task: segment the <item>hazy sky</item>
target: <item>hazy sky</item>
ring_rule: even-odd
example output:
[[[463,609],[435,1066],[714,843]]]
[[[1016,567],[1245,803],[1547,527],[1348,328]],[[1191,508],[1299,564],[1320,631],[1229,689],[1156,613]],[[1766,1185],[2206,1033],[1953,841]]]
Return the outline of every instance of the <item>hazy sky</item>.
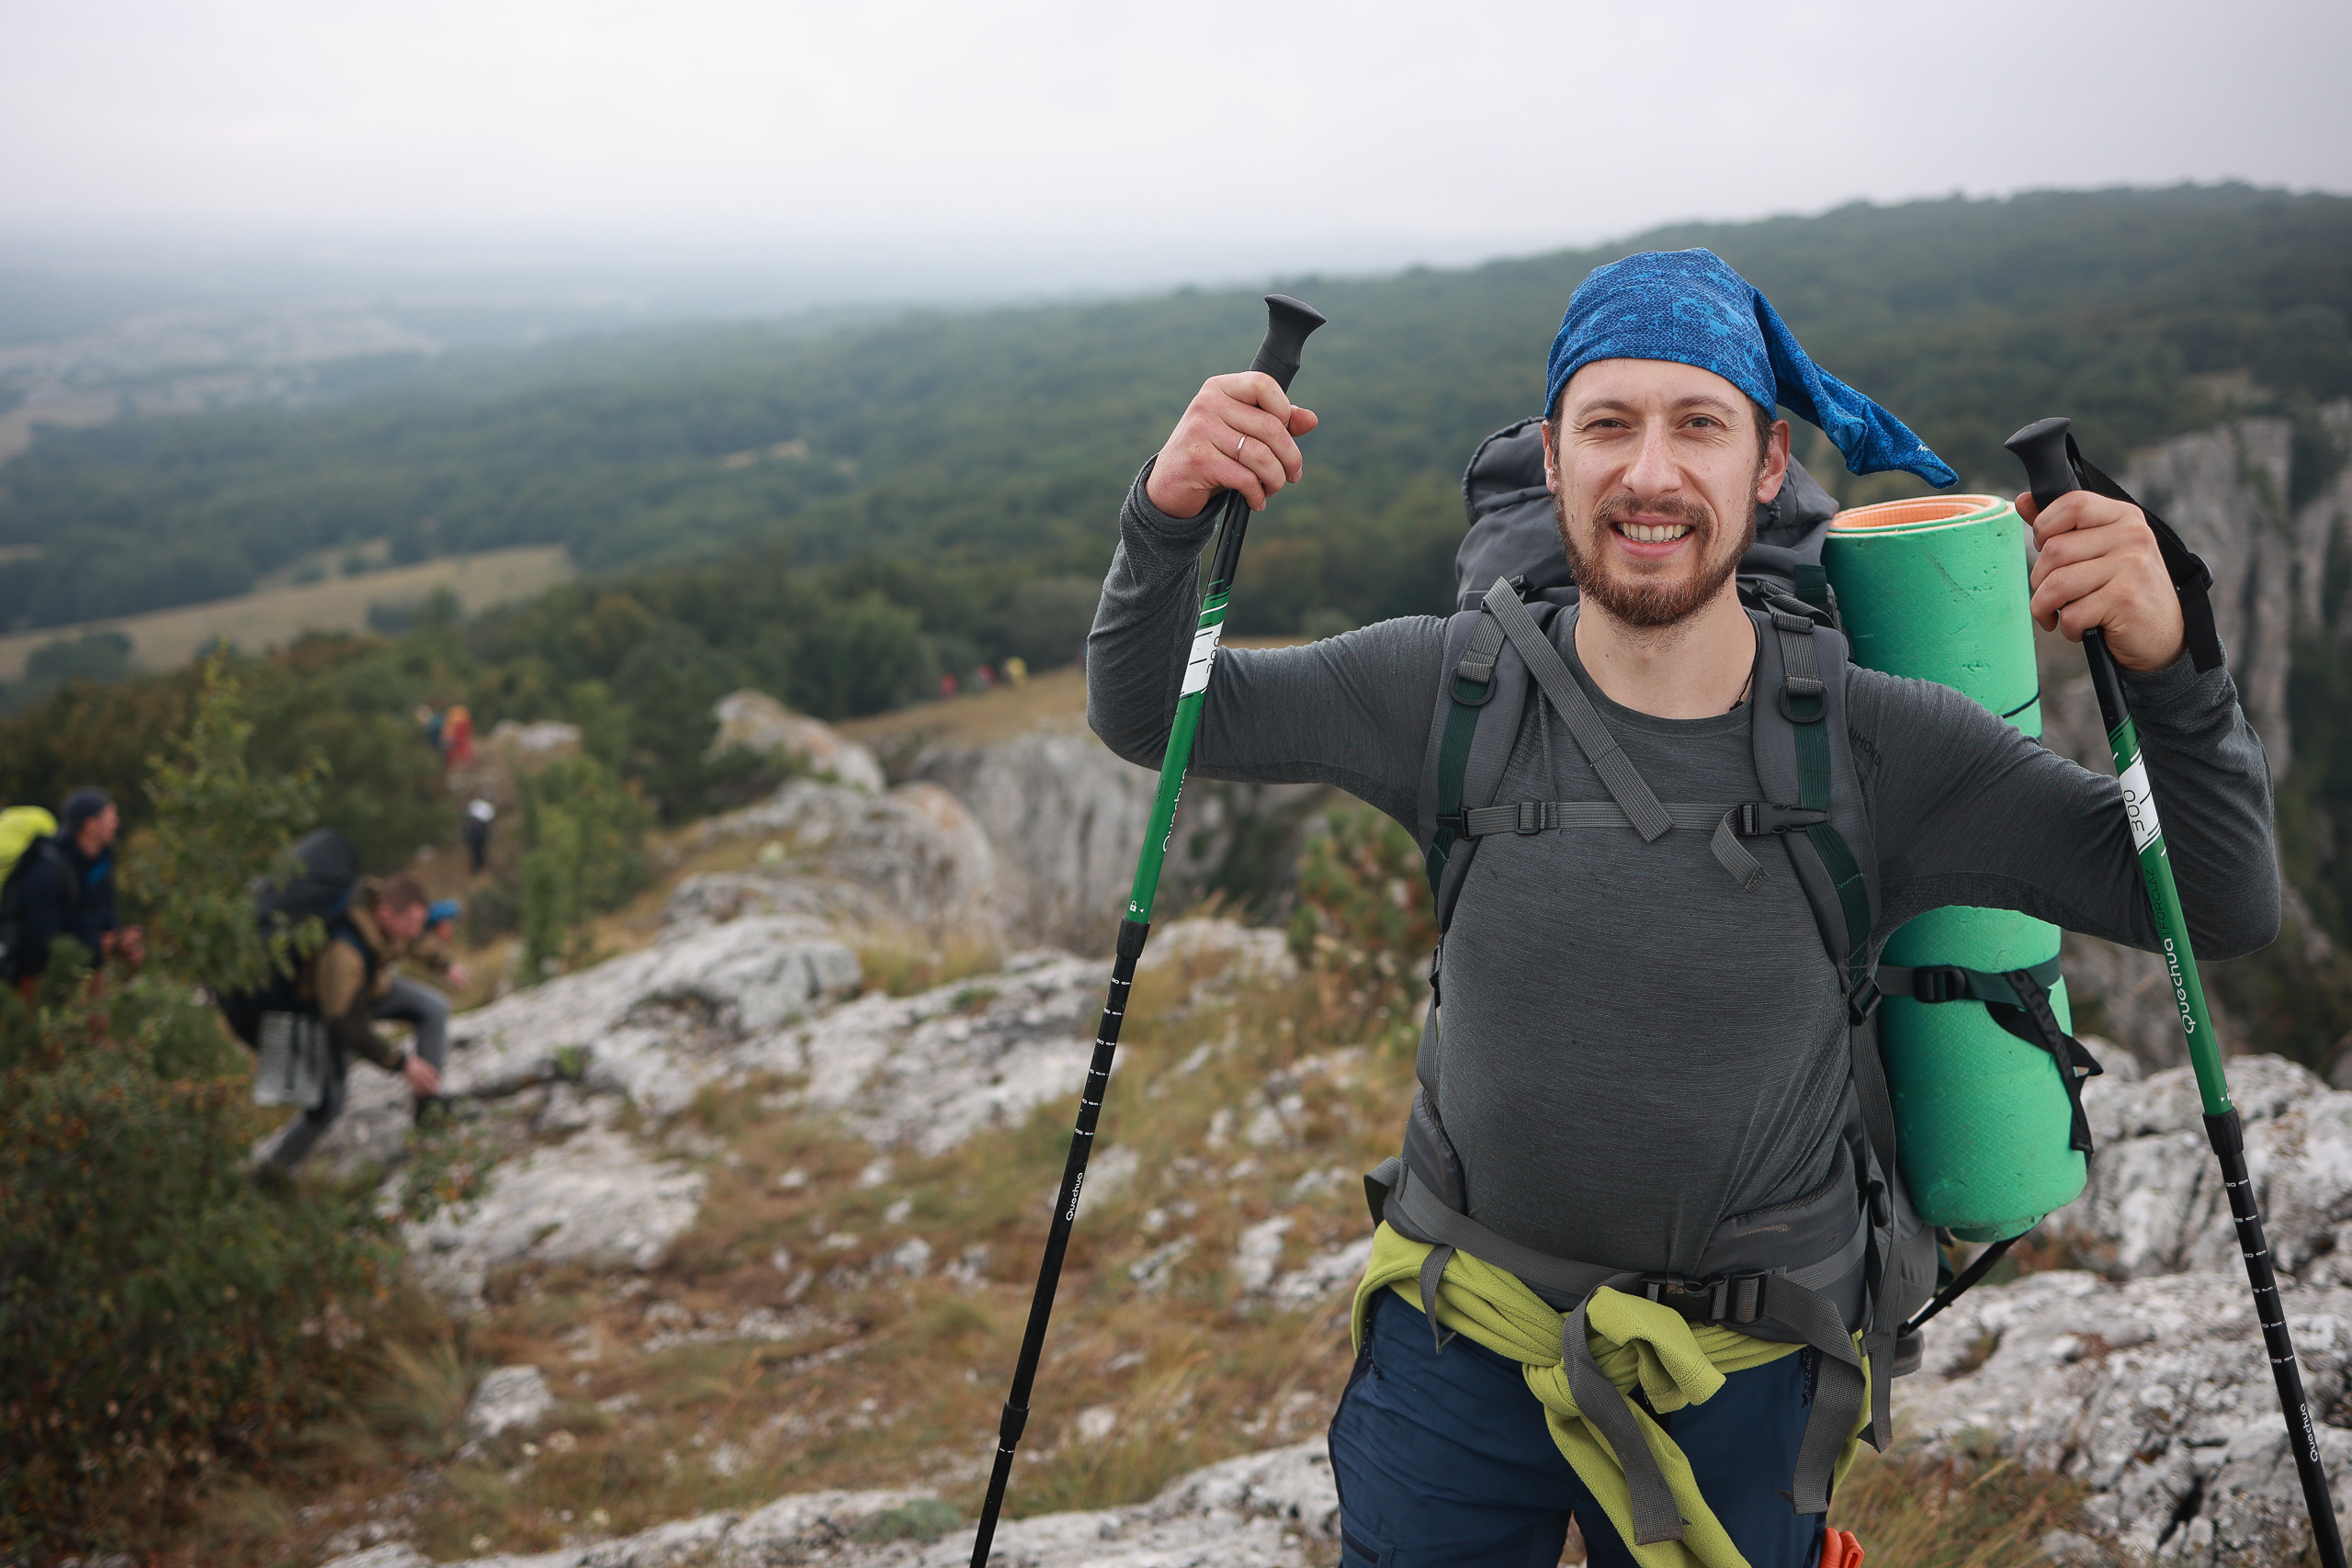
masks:
[[[1051,251],[1068,256],[1066,285],[1464,259],[1618,236],[1665,220],[1817,210],[1850,199],[2225,178],[2352,191],[2352,7],[2339,0],[1913,5],[1898,0],[1682,0],[1677,4],[1117,4],[1113,0],[814,5],[706,0],[0,0],[0,220],[11,226],[186,219],[297,232],[421,233],[681,256],[738,247],[807,256],[918,254],[936,265]]]

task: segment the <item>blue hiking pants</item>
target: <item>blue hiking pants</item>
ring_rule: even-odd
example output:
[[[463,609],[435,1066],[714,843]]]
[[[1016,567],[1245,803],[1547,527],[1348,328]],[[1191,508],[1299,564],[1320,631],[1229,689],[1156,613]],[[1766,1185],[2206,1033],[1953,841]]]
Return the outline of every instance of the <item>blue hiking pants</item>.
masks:
[[[1549,1435],[1544,1405],[1527,1387],[1518,1363],[1459,1336],[1437,1352],[1428,1321],[1418,1309],[1384,1290],[1371,1311],[1366,1339],[1329,1429],[1329,1445],[1341,1507],[1342,1568],[1555,1568],[1572,1515],[1577,1520],[1592,1568],[1631,1568],[1635,1561]],[[1702,1493],[1753,1568],[1818,1568],[1824,1515],[1795,1515],[1788,1496],[1812,1392],[1816,1353],[1809,1349],[1729,1376],[1712,1399],[1662,1417],[1662,1424],[1690,1460]]]

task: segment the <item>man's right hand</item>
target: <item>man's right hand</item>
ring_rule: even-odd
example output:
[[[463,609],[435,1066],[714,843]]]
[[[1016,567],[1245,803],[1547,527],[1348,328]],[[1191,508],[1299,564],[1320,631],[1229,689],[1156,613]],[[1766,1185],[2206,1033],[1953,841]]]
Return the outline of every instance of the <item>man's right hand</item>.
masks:
[[[412,1053],[406,1059],[402,1071],[414,1094],[421,1097],[431,1097],[438,1094],[440,1087],[440,1075],[431,1063]]]
[[[1253,510],[1262,510],[1271,495],[1303,475],[1303,458],[1295,438],[1314,430],[1320,421],[1311,411],[1293,405],[1273,378],[1255,371],[1214,377],[1203,384],[1160,452],[1145,491],[1153,506],[1173,519],[1196,517],[1216,491],[1229,490],[1240,492]]]

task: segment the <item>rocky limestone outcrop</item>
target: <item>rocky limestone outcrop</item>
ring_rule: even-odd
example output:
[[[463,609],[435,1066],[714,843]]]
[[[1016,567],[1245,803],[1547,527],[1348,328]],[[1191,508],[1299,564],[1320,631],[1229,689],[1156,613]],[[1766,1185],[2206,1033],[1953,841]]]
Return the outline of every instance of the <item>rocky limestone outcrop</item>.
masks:
[[[846,784],[796,779],[762,803],[706,821],[701,830],[705,843],[753,836],[767,840],[757,866],[723,886],[748,908],[763,897],[776,909],[820,908],[826,918],[869,923],[887,922],[933,928],[996,931],[1001,925],[1000,860],[989,838],[955,794],[934,783],[917,780],[877,795]]]
[[[2233,1275],[2240,1267],[2235,1233],[2201,1120],[2202,1108],[2192,1072],[2185,1067],[2164,1071],[2135,1084],[2095,1079],[2086,1086],[2085,1105],[2098,1149],[2085,1195],[2044,1224],[2108,1275],[2133,1278],[2185,1272]],[[2228,1063],[2231,1095],[2245,1124],[2248,1166],[2276,1268],[2311,1283],[2352,1285],[2352,1094],[2330,1089],[2302,1066],[2276,1056],[2234,1057]]]
[[[2030,1467],[2074,1476],[2092,1488],[2080,1528],[2060,1545],[2079,1567],[2147,1561],[2265,1568],[2296,1562],[2309,1532],[2297,1477],[2244,1276],[2191,1272],[2112,1284],[2083,1271],[2030,1274],[2010,1286],[1970,1292],[1930,1326],[1922,1372],[1896,1386],[1899,1430],[1939,1448],[1983,1456],[1997,1450]],[[2335,1476],[2352,1474],[2352,1431],[2344,1430],[2352,1382],[2352,1289],[2301,1286],[2285,1292],[2286,1309],[2316,1416],[2322,1452]]]
[[[1128,891],[1154,801],[1158,773],[1117,759],[1074,717],[982,745],[936,744],[918,750],[907,770],[911,777],[942,784],[967,806],[997,852],[1004,918],[1023,939],[1092,952],[1105,947]],[[1169,845],[1163,886],[1179,895],[1221,885],[1265,896],[1286,887],[1306,819],[1330,795],[1319,785],[1249,785],[1194,779],[1186,784],[1182,818]]]
[[[713,757],[734,749],[786,758],[823,780],[879,795],[888,787],[881,766],[868,748],[842,737],[821,721],[794,712],[765,693],[745,688],[720,697],[712,710],[718,728],[709,749]]]
[[[2135,1082],[2093,1079],[2084,1098],[2098,1151],[2086,1195],[2044,1225],[2104,1272],[2052,1271],[1969,1292],[1928,1327],[1922,1375],[1896,1385],[1898,1425],[1905,1438],[1978,1456],[1992,1450],[2085,1481],[2092,1490],[2079,1538],[2054,1543],[2063,1560],[2081,1566],[2146,1560],[2250,1566],[2294,1562],[2306,1530],[2301,1497],[2192,1072],[2181,1067]],[[2325,1456],[2338,1476],[2352,1470],[2352,1095],[2329,1089],[2299,1065],[2266,1055],[2231,1060],[2231,1093],[2245,1123],[2248,1162]]]
[[[420,1276],[458,1303],[476,1301],[490,1272],[509,1264],[578,1261],[599,1267],[651,1269],[695,1217],[705,1179],[660,1144],[660,1127],[708,1086],[783,1081],[782,1100],[832,1115],[884,1150],[904,1144],[935,1154],[988,1127],[1019,1122],[1041,1101],[1075,1098],[1085,1073],[1104,983],[1102,964],[1044,952],[1013,957],[1000,971],[900,998],[878,995],[841,1002],[859,986],[858,960],[845,945],[803,920],[753,917],[689,929],[650,948],[510,996],[455,1021],[445,1089],[465,1122],[503,1154],[481,1198],[406,1229]],[[318,1156],[346,1170],[397,1156],[410,1120],[407,1089],[398,1078],[363,1068],[353,1075],[351,1105]],[[1181,933],[1171,951],[1198,964],[1281,961],[1264,942]],[[638,1135],[617,1126],[623,1105],[634,1106],[646,1123]]]
[[[1178,1479],[1149,1502],[1129,1507],[1039,1516],[1001,1524],[990,1559],[1009,1568],[1297,1568],[1329,1562],[1337,1544],[1337,1497],[1324,1443],[1319,1438],[1216,1464]],[[826,1492],[786,1496],[749,1514],[717,1513],[656,1527],[635,1535],[544,1553],[471,1558],[457,1568],[773,1568],[806,1564],[833,1568],[954,1568],[971,1561],[975,1529],[968,1521],[929,1540],[888,1538],[919,1504],[938,1505],[930,1494],[908,1492]],[[431,1560],[407,1543],[391,1543],[331,1560],[322,1568],[431,1568]]]

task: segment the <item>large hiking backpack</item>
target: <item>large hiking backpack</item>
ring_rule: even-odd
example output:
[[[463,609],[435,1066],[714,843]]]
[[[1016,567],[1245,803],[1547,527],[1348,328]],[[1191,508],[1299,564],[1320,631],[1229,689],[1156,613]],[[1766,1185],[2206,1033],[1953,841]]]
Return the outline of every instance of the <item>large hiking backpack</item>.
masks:
[[[1740,596],[1758,638],[1751,729],[1760,801],[1698,805],[1660,803],[1621,750],[1549,638],[1552,624],[1577,602],[1544,481],[1537,420],[1507,426],[1482,444],[1464,478],[1469,528],[1458,556],[1461,608],[1446,628],[1447,680],[1433,714],[1425,757],[1420,828],[1442,937],[1431,964],[1432,998],[1402,1152],[1365,1179],[1374,1218],[1433,1247],[1420,1286],[1434,1334],[1436,1283],[1456,1247],[1509,1270],[1573,1318],[1565,1343],[1579,1403],[1627,1463],[1641,1540],[1679,1537],[1670,1496],[1625,1404],[1583,1350],[1583,1301],[1604,1285],[1636,1292],[1693,1318],[1819,1351],[1820,1381],[1800,1453],[1792,1501],[1801,1514],[1825,1510],[1836,1458],[1865,1406],[1874,1446],[1890,1437],[1886,1380],[1917,1366],[1920,1343],[1902,1326],[1935,1293],[1939,1259],[1932,1236],[1911,1206],[1895,1162],[1894,1117],[1875,1035],[1872,932],[1879,906],[1876,857],[1846,733],[1847,649],[1819,553],[1836,503],[1793,462],[1777,497],[1758,509],[1758,538],[1738,567]],[[1637,1273],[1534,1253],[1468,1218],[1463,1168],[1437,1115],[1438,1032],[1442,1015],[1443,940],[1479,840],[1493,833],[1630,828],[1650,841],[1675,829],[1703,832],[1736,891],[1769,874],[1758,851],[1797,876],[1849,1002],[1851,1056],[1844,1135],[1831,1178],[1819,1190],[1762,1216],[1734,1216],[1716,1226],[1694,1278]],[[1496,801],[1527,702],[1550,701],[1612,797],[1612,802]],[[1867,1379],[1851,1336],[1860,1329]]]
[[[83,888],[66,848],[51,834],[43,834],[23,843],[0,877],[0,979],[12,984],[23,978],[24,947],[25,887],[33,868],[44,863],[54,866],[69,910],[78,911]]]
[[[297,871],[281,885],[264,880],[254,887],[254,919],[265,938],[274,940],[299,932],[308,921],[317,920],[329,939],[345,941],[359,952],[373,980],[375,955],[346,918],[361,867],[356,848],[335,829],[319,829],[299,840],[291,851]],[[220,996],[217,1001],[232,1032],[250,1047],[260,1048],[265,1018],[271,1014],[315,1015],[317,1003],[300,995],[300,964],[289,963],[256,989]]]

